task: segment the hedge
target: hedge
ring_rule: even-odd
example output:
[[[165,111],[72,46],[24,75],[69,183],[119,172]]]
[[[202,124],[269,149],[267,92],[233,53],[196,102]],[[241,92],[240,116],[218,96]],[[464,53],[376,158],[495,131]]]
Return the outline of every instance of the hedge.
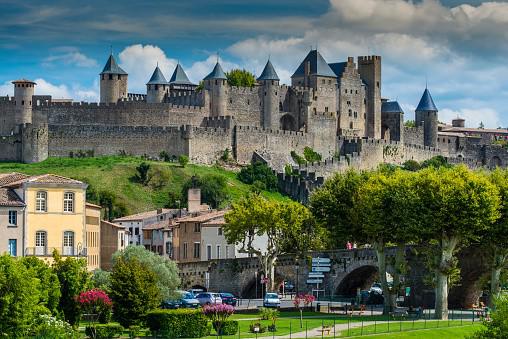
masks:
[[[213,324],[213,326],[216,331],[218,335],[233,335],[237,334],[239,328],[239,324],[238,321],[232,320],[227,320],[221,323],[220,334],[217,330],[218,324]]]
[[[87,326],[85,329],[85,334],[90,337],[100,339],[113,338],[120,337],[123,333],[124,329],[121,325],[117,324],[99,324],[94,327],[92,326]],[[95,336],[93,335],[93,331],[95,331]]]
[[[198,338],[210,335],[211,325],[201,310],[176,309],[178,310],[155,310],[148,313],[146,317],[146,323],[150,330],[154,336],[160,336],[170,338]]]

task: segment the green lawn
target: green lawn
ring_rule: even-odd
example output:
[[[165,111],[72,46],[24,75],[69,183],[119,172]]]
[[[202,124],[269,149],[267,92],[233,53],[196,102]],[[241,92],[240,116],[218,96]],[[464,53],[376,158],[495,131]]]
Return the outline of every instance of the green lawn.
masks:
[[[144,159],[137,157],[131,157],[109,156],[110,157],[79,158],[50,158],[43,162],[31,164],[9,163],[0,163],[0,173],[19,172],[33,175],[51,173],[68,177],[83,181],[89,184],[91,189],[111,191],[119,202],[125,205],[128,214],[164,207],[168,202],[169,193],[179,194],[185,181],[195,175],[215,174],[225,177],[227,181],[227,190],[228,198],[224,205],[236,200],[243,196],[250,191],[250,185],[242,183],[236,178],[236,173],[216,166],[201,166],[189,164],[184,169],[175,163],[147,161],[150,165],[168,173],[169,181],[166,185],[160,188],[145,186],[135,182],[131,178],[136,174],[136,168]],[[278,193],[262,192],[267,198],[280,200],[287,199]]]
[[[462,339],[469,335],[473,334],[477,330],[481,327],[480,323],[475,325],[468,325],[464,326],[456,327],[433,329],[426,329],[419,330],[396,333],[388,333],[376,335],[372,335],[357,337],[359,336],[353,338],[372,339],[404,339],[408,338],[421,339]]]

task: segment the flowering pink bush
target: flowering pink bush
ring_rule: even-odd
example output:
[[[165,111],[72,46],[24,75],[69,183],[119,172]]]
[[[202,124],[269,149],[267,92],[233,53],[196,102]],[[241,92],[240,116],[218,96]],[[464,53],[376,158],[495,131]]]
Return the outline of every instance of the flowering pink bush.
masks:
[[[217,304],[213,305],[205,305],[203,308],[203,313],[213,322],[219,321],[222,322],[226,320],[235,312],[235,308],[233,306],[225,304]]]
[[[77,301],[81,308],[83,312],[92,315],[96,315],[101,323],[107,323],[110,319],[111,316],[112,302],[107,293],[102,290],[98,289],[93,289],[80,293],[77,297]]]

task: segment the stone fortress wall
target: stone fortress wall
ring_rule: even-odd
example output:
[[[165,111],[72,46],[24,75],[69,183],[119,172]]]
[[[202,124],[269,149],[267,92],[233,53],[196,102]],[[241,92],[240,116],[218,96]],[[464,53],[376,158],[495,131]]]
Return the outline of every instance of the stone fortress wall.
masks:
[[[78,152],[90,152],[97,156],[121,154],[157,156],[162,150],[175,157],[185,153],[194,163],[213,164],[228,150],[239,164],[248,164],[255,158],[264,160],[276,171],[281,173],[287,164],[296,165],[290,155],[292,150],[302,155],[305,147],[311,147],[326,160],[297,169],[302,174],[296,177],[281,175],[281,185],[293,191],[304,183],[311,186],[334,173],[348,168],[367,169],[374,168],[381,163],[402,163],[407,160],[421,161],[436,155],[448,156],[451,162],[463,162],[473,167],[483,165],[508,165],[508,152],[504,148],[488,145],[484,139],[450,133],[444,135],[424,131],[429,126],[437,128],[437,110],[425,115],[421,108],[416,116],[429,118],[414,128],[404,127],[402,109],[394,102],[399,109],[383,111],[382,106],[386,101],[381,99],[381,56],[358,57],[358,67],[350,56],[344,63],[330,64],[330,70],[321,74],[313,64],[321,62],[321,69],[327,65],[316,50],[310,52],[292,79],[292,85],[280,85],[273,66],[268,62],[256,86],[248,88],[228,86],[219,63],[205,81],[205,87],[201,89],[187,81],[181,84],[162,82],[162,95],[150,98],[161,102],[147,102],[148,94],[125,94],[123,88],[116,97],[108,88],[107,101],[99,103],[53,101],[50,96],[33,95],[34,82],[26,80],[14,81],[17,97],[0,97],[0,161],[39,162],[50,156],[65,157]],[[122,80],[122,86],[128,84],[126,75]],[[153,91],[155,87],[148,87],[147,92]],[[152,77],[156,83],[163,80]]]

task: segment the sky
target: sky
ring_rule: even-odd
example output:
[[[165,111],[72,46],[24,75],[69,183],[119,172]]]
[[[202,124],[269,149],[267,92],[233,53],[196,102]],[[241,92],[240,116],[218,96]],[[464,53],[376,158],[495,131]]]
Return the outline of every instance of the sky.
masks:
[[[504,1],[456,0],[254,0],[178,0],[140,1],[136,0],[80,1],[0,0],[0,95],[13,95],[12,79],[26,78],[37,81],[36,94],[49,94],[55,97],[96,102],[99,96],[98,76],[112,50],[122,68],[129,73],[129,93],[145,93],[147,83],[157,62],[168,80],[177,62],[181,63],[191,80],[196,83],[210,72],[219,56],[223,69],[244,68],[258,75],[269,57],[282,81],[289,84],[291,75],[311,48],[317,48],[329,63],[343,61],[352,56],[377,54],[382,56],[382,97],[399,101],[405,112],[405,120],[414,120],[414,110],[427,83],[439,111],[439,121],[448,122],[458,116],[465,118],[467,126],[477,127],[481,121],[487,127],[508,127],[508,115],[508,3]]]

